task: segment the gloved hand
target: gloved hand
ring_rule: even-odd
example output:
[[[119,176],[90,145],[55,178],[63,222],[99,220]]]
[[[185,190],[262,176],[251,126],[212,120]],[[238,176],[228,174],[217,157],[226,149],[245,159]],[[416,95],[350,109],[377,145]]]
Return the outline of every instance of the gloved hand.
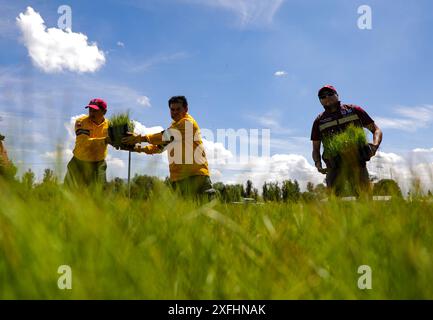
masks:
[[[139,153],[143,152],[143,147],[142,147],[139,145],[134,145],[130,151],[133,152]]]
[[[128,131],[128,136],[123,138],[122,138],[121,142],[124,144],[134,145],[143,142],[147,142],[146,136],[141,136],[141,135],[129,132]]]

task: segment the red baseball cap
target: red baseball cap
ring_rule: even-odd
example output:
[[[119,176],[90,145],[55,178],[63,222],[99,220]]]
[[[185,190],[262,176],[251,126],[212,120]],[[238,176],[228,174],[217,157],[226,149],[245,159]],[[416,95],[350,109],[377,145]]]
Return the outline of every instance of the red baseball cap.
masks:
[[[91,108],[97,110],[101,110],[105,111],[107,110],[107,106],[106,102],[103,99],[97,98],[94,99],[93,98],[85,108]]]
[[[337,94],[337,90],[331,85],[326,85],[324,86],[318,91],[318,95],[320,95],[321,91],[324,90],[332,91]]]

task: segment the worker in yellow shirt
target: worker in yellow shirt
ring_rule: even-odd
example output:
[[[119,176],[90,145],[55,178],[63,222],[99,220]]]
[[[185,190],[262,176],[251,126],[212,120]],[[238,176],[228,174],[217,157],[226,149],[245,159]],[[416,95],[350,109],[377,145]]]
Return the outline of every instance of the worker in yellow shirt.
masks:
[[[86,107],[89,115],[78,118],[75,123],[75,130],[76,138],[75,147],[73,151],[73,157],[67,165],[67,171],[64,182],[66,186],[71,187],[89,186],[96,184],[104,184],[106,181],[106,173],[107,165],[105,160],[107,153],[107,145],[110,141],[108,134],[109,121],[104,117],[107,111],[107,105],[105,101],[97,98],[98,99],[92,99]]]
[[[170,180],[174,189],[178,190],[184,195],[206,195],[213,196],[214,191],[211,181],[205,152],[200,133],[200,129],[197,123],[194,119],[188,112],[188,106],[187,99],[183,96],[174,96],[168,100],[171,117],[173,121],[169,128],[159,133],[143,135],[133,134],[131,136],[123,138],[122,142],[126,144],[135,145],[134,152],[150,154],[160,153],[167,150],[169,161]],[[139,145],[142,141],[150,144],[143,147]]]

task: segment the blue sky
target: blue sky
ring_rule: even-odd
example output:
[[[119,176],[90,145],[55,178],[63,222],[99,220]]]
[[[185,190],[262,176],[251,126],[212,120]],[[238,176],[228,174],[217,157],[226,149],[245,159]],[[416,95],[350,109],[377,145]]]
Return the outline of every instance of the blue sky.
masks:
[[[30,167],[40,175],[43,168],[55,165],[46,154],[54,151],[59,143],[66,149],[69,137],[65,125],[72,117],[84,112],[83,108],[92,97],[106,98],[111,113],[129,109],[133,118],[147,127],[167,127],[170,122],[166,101],[170,96],[180,94],[188,96],[191,112],[201,127],[213,130],[222,128],[271,129],[271,165],[256,180],[259,184],[264,177],[310,179],[316,182],[323,178],[312,169],[310,134],[312,122],[322,108],[317,98],[317,88],[328,83],[335,85],[343,102],[358,104],[364,108],[384,131],[381,155],[387,172],[413,156],[422,153],[423,164],[431,165],[432,144],[429,138],[433,121],[431,30],[433,26],[433,3],[429,1],[384,1],[200,0],[149,0],[145,1],[0,1],[0,132],[6,134],[9,152],[22,171]],[[89,44],[95,43],[106,59],[103,65],[93,72],[78,72],[66,69],[59,72],[47,72],[33,62],[22,32],[16,22],[16,17],[30,6],[43,18],[48,28],[57,28],[57,8],[64,3],[72,8],[72,32],[86,34]],[[261,171],[253,166],[246,168],[214,165],[215,179],[234,183]],[[135,155],[134,172],[167,175],[166,164],[161,159]],[[372,30],[362,30],[357,27],[360,5],[370,5],[372,12]],[[110,150],[114,171],[109,174],[124,175],[125,154]],[[150,105],[137,102],[140,97],[148,97]],[[275,76],[276,71],[284,71],[282,76]]]

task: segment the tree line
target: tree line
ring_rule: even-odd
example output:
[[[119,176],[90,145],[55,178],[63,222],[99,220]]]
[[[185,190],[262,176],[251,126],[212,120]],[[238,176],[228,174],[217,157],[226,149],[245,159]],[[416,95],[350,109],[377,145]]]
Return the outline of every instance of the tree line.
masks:
[[[285,180],[281,182],[265,182],[262,187],[260,193],[258,188],[254,186],[252,181],[248,180],[245,184],[225,184],[221,182],[214,183],[214,189],[218,192],[220,200],[227,203],[248,201],[261,202],[287,202],[310,201],[320,200],[326,198],[327,194],[325,185],[321,183],[315,185],[308,181],[305,191],[301,191],[298,181],[296,180]],[[132,178],[129,187],[126,180],[117,177],[106,183],[104,190],[109,193],[124,196],[128,196],[135,199],[147,199],[153,194],[170,185],[169,179],[162,180],[154,176],[142,175],[137,174]],[[51,187],[60,185],[61,183],[55,173],[52,169],[45,169],[41,183],[37,183],[35,173],[30,169],[22,175],[20,180],[13,179],[24,186],[26,190],[45,190]],[[402,193],[399,186],[394,180],[388,179],[383,179],[373,184],[372,194],[375,195],[402,197]],[[431,195],[430,190],[426,196]]]

